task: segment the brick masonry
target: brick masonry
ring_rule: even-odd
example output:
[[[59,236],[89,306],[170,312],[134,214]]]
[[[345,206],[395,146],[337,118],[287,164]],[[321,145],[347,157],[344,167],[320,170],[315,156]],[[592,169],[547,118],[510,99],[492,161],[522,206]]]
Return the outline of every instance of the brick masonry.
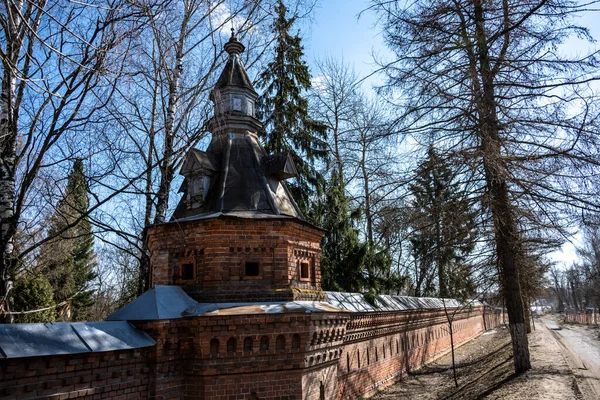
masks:
[[[192,297],[201,302],[224,302],[249,301],[324,300],[324,294],[320,289],[320,243],[324,231],[305,222],[292,218],[246,219],[224,216],[219,218],[164,224],[150,227],[147,234],[152,266],[151,285],[180,285]],[[245,263],[258,263],[259,276],[246,276]],[[183,277],[181,268],[183,264],[192,264],[194,269],[192,276]],[[307,278],[301,277],[300,270],[302,264],[307,264]]]
[[[155,347],[142,350],[0,360],[0,396],[4,399],[31,399],[36,398],[59,399],[75,398],[88,399],[210,399],[221,400],[244,399],[295,399],[300,400],[353,399],[389,385],[408,371],[449,351],[450,342],[447,319],[443,311],[433,312],[322,313],[266,314],[192,317],[182,319],[139,323],[138,327],[149,333],[157,342]],[[482,307],[458,312],[454,317],[454,340],[458,345],[479,335],[484,329]],[[486,315],[488,329],[500,323],[500,317]]]
[[[135,322],[136,327],[148,333],[156,342],[155,346],[137,350],[0,360],[0,399],[149,399],[240,400],[244,399],[307,400],[357,399],[390,384],[409,371],[449,351],[450,341],[448,316],[444,311],[342,312],[303,312],[266,313],[259,306],[222,309],[218,313],[167,320]],[[262,220],[221,217],[209,219],[158,225],[150,228],[147,234],[152,266],[151,285],[179,285],[199,302],[323,300],[325,295],[321,290],[319,265],[321,230],[299,220],[271,218]],[[500,324],[501,318],[481,307],[461,310],[450,309],[455,344],[461,344]],[[258,263],[258,275],[246,276],[245,262]]]

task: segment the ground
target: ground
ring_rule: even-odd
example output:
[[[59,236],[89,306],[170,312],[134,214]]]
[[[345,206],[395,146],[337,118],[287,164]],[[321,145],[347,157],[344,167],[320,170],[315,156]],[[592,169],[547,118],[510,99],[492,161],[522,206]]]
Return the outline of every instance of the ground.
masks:
[[[503,327],[487,332],[456,350],[458,388],[454,385],[450,354],[445,356],[413,373],[387,389],[374,396],[377,400],[417,399],[422,400],[445,399],[498,399],[521,400],[526,399],[595,400],[600,399],[600,341],[597,328],[560,324],[560,330],[550,329],[559,327],[555,324],[560,320],[552,316],[545,316],[536,320],[535,331],[529,335],[532,369],[523,375],[515,376],[513,372],[512,353],[508,330]]]

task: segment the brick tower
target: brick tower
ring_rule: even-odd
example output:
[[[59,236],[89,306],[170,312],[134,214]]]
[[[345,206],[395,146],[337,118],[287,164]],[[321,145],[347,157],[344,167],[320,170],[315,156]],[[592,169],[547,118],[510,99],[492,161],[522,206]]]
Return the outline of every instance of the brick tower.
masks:
[[[320,284],[320,242],[323,236],[322,230],[306,222],[284,181],[298,174],[289,153],[267,155],[256,133],[263,127],[255,117],[255,104],[257,96],[239,57],[245,49],[233,33],[225,48],[230,57],[210,96],[214,106],[214,115],[208,123],[213,139],[205,152],[193,148],[187,154],[180,173],[185,177],[180,191],[183,195],[170,222],[149,227],[147,233],[147,241],[151,257],[150,288],[160,285],[179,285],[192,297],[199,302],[325,300]]]

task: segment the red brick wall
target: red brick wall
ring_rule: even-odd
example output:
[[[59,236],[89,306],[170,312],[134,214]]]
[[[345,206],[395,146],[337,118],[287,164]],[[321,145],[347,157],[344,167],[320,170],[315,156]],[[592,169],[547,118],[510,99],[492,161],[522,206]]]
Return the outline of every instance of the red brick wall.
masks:
[[[410,368],[415,368],[449,350],[448,324],[443,311],[356,313],[319,313],[253,314],[222,310],[223,314],[172,320],[137,323],[137,327],[149,333],[158,342],[154,348],[79,355],[0,360],[0,398],[12,399],[51,398],[110,399],[146,398],[155,399],[235,399],[288,400],[353,399],[388,385]],[[457,313],[454,318],[454,341],[459,344],[474,338],[483,331],[482,308]],[[245,349],[244,342],[249,337],[253,343],[252,350]],[[268,338],[268,348],[260,349],[262,337]],[[494,319],[489,317],[487,322],[489,330]],[[227,346],[230,340],[235,341],[235,346]],[[219,342],[218,351],[211,343]]]
[[[368,313],[352,315],[345,340],[344,353],[340,360],[337,379],[338,386],[337,393],[339,399],[353,399],[389,385],[409,370],[416,368],[450,351],[450,339],[448,319],[442,310],[426,312],[392,313]],[[453,321],[453,337],[455,346],[462,344],[476,337],[484,331],[482,308],[472,310],[465,310],[450,316]],[[497,320],[491,321],[488,329],[494,327]]]
[[[193,297],[199,301],[218,302],[243,301],[268,301],[300,299],[325,299],[320,287],[320,241],[323,235],[322,231],[310,225],[294,219],[276,219],[260,220],[223,217],[211,219],[158,225],[150,228],[147,235],[152,267],[151,286],[179,284]],[[180,267],[182,263],[194,263],[196,275],[191,279],[184,280],[181,275]],[[260,276],[245,276],[245,262],[259,262]],[[309,262],[309,278],[301,279],[299,270],[301,262]]]
[[[115,352],[25,358],[19,359],[0,360],[0,399],[29,399],[33,398],[54,399],[83,398],[94,399],[144,399],[149,397],[149,382],[150,370],[146,350],[128,350]]]

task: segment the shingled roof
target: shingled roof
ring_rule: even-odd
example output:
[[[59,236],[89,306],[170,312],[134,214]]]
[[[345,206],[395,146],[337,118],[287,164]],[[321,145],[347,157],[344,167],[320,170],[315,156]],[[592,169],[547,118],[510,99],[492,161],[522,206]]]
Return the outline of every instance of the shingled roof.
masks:
[[[285,184],[282,180],[295,175],[295,169],[286,155],[278,156],[277,160],[285,160],[277,164],[283,168],[278,168],[271,163],[273,157],[268,156],[255,135],[230,133],[225,136],[214,138],[206,152],[207,156],[214,160],[217,171],[211,176],[208,191],[203,206],[196,209],[188,207],[187,198],[187,193],[192,176],[187,176],[182,188],[184,195],[173,215],[173,220],[189,219],[207,214],[252,213],[254,217],[261,214],[292,217],[301,219],[305,219]],[[195,154],[189,153],[189,157],[196,157],[198,151],[194,150]]]
[[[244,68],[239,56],[245,49],[244,45],[240,42],[239,42],[232,29],[232,35],[229,41],[226,43],[224,47],[229,56],[228,60],[215,86],[215,87],[220,89],[233,86],[248,89],[255,93],[255,91],[252,84]]]
[[[178,221],[227,214],[254,218],[278,216],[305,219],[283,181],[298,175],[292,159],[288,153],[268,155],[261,144],[256,131],[261,128],[261,124],[254,116],[254,104],[257,95],[239,58],[239,53],[244,52],[244,47],[233,33],[231,38],[224,46],[230,57],[215,86],[211,99],[215,104],[215,113],[209,125],[213,135],[211,142],[206,151],[195,149],[189,150],[180,172],[185,178],[180,190],[184,194],[171,219]]]
[[[231,86],[245,88],[254,91],[253,86],[245,70],[239,57],[230,57],[227,62],[215,86],[220,89]]]

